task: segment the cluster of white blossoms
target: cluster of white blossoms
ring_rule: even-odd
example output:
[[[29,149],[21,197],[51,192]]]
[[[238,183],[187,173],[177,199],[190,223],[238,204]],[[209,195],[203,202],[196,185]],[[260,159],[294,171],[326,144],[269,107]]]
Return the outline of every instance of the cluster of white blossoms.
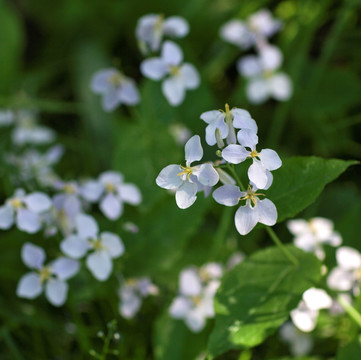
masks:
[[[241,200],[246,203],[238,209],[235,215],[235,224],[238,231],[242,236],[249,233],[258,222],[271,226],[275,224],[277,219],[277,211],[275,205],[268,199],[259,199],[265,195],[258,192],[259,189],[266,190],[270,187],[273,181],[272,171],[277,169],[283,164],[275,151],[270,149],[256,150],[258,139],[256,122],[246,110],[235,108],[230,110],[227,103],[224,111],[220,110],[207,111],[201,115],[201,119],[207,123],[206,132],[206,142],[211,146],[217,144],[222,150],[218,150],[218,155],[222,157],[221,161],[192,165],[193,162],[202,160],[203,152],[199,135],[195,135],[185,144],[185,166],[173,164],[166,167],[161,171],[156,180],[157,185],[163,188],[175,191],[177,206],[183,209],[187,208],[193,204],[197,197],[197,192],[202,191],[209,193],[212,187],[216,185],[220,180],[224,185],[216,189],[212,194],[215,201],[226,206],[236,206]],[[241,189],[232,176],[222,169],[227,166],[233,170],[233,166],[247,160],[251,158],[252,162],[248,170],[249,186],[245,189]],[[226,147],[224,143],[224,138],[228,142]],[[240,129],[236,135],[235,129]]]
[[[194,267],[185,268],[180,274],[179,279],[179,292],[177,296],[172,302],[169,309],[169,314],[174,318],[179,319],[183,319],[190,330],[194,332],[200,332],[204,327],[206,323],[206,319],[214,317],[213,298],[220,284],[220,280],[223,273],[223,269],[221,265],[217,263],[207,263],[200,268]]]
[[[186,90],[196,89],[200,83],[200,78],[197,70],[191,63],[183,63],[183,53],[181,48],[174,42],[167,40],[162,43],[163,36],[179,37],[183,37],[189,33],[189,26],[185,19],[177,16],[171,17],[164,19],[162,15],[150,14],[142,17],[138,22],[136,33],[137,38],[142,50],[149,49],[154,53],[160,51],[160,57],[154,56],[143,61],[140,67],[142,74],[146,77],[156,81],[163,80],[162,85],[162,91],[169,103],[173,106],[179,106],[184,100]],[[142,51],[146,53],[149,51]]]
[[[251,103],[258,104],[265,102],[268,98],[273,98],[280,101],[288,100],[292,94],[292,83],[288,75],[283,72],[279,71],[283,60],[283,56],[279,48],[268,43],[268,39],[281,29],[282,25],[280,21],[273,18],[268,9],[262,9],[248,17],[247,21],[237,20],[231,20],[220,28],[220,35],[222,39],[235,45],[244,50],[254,47],[256,53],[240,58],[237,63],[237,69],[241,76],[245,77],[247,80],[246,90],[248,99]]]

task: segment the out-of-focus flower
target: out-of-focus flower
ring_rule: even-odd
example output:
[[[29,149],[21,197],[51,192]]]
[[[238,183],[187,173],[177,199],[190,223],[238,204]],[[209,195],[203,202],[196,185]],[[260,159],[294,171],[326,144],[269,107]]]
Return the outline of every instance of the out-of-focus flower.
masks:
[[[179,283],[179,294],[173,301],[170,307],[169,312],[172,317],[178,319],[183,319],[191,331],[195,332],[199,332],[204,328],[207,318],[211,318],[214,316],[213,299],[220,282],[220,278],[222,275],[222,267],[216,263],[211,263],[205,265],[199,269],[192,267],[184,269],[180,274]]]
[[[100,281],[106,281],[112,272],[113,266],[112,259],[121,256],[124,252],[124,246],[119,236],[109,232],[103,232],[99,234],[99,230],[98,225],[92,217],[84,214],[77,215],[75,220],[77,233],[69,236],[64,239],[61,244],[61,250],[68,256],[72,258],[78,259],[84,256],[89,250],[93,251],[87,256],[86,263],[87,267],[96,279]]]
[[[12,125],[14,123],[15,119],[15,115],[13,111],[9,110],[1,109],[0,112],[0,127]]]
[[[141,71],[143,75],[153,80],[160,80],[166,77],[162,84],[162,92],[172,106],[176,106],[181,104],[185,97],[185,91],[188,89],[194,89],[198,87],[200,83],[200,80],[198,72],[194,66],[188,63],[182,64],[183,58],[183,53],[180,47],[171,41],[165,41],[162,47],[161,57],[155,57],[144,60],[141,64]]]
[[[176,202],[179,208],[185,209],[191,206],[196,201],[198,188],[196,180],[204,186],[213,186],[219,181],[219,175],[212,165],[208,163],[200,165],[191,166],[192,162],[201,160],[203,156],[203,150],[201,144],[199,135],[195,135],[185,144],[185,154],[186,166],[176,165],[175,164],[169,165],[162,170],[156,179],[156,184],[162,188],[176,190]]]
[[[306,334],[300,331],[294,326],[292,322],[288,321],[280,328],[279,333],[281,338],[284,342],[289,343],[290,347],[291,354],[294,356],[303,356],[309,354],[312,349],[313,345],[313,338],[308,334]]]
[[[171,134],[174,138],[177,144],[181,146],[184,146],[185,144],[190,138],[192,134],[190,130],[184,125],[180,123],[178,123],[169,126],[169,130]]]
[[[138,21],[136,29],[136,35],[140,49],[145,54],[147,54],[149,50],[154,52],[159,50],[163,37],[166,36],[181,38],[187,35],[189,31],[189,26],[187,21],[183,18],[179,16],[173,16],[166,19],[160,14],[149,14],[141,17]]]
[[[291,311],[291,317],[292,321],[296,327],[300,330],[304,332],[311,332],[316,326],[319,310],[324,309],[330,309],[333,304],[332,298],[322,289],[311,288],[304,292],[302,299],[297,308]]]
[[[127,77],[114,68],[98,70],[93,76],[91,82],[91,88],[93,92],[102,95],[102,106],[105,111],[111,111],[121,104],[130,105],[136,105],[140,100],[140,96],[135,83],[131,78]]]
[[[79,262],[75,260],[61,257],[46,266],[43,265],[46,257],[44,250],[37,246],[30,243],[25,243],[22,248],[21,255],[23,261],[27,266],[35,271],[25,274],[20,280],[17,289],[17,295],[24,298],[33,299],[40,295],[45,287],[45,296],[52,305],[56,306],[60,306],[64,304],[67,298],[68,284],[64,281],[74,276],[79,270]]]
[[[119,296],[120,300],[119,305],[119,313],[124,317],[128,319],[134,317],[139,310],[142,304],[142,300],[149,295],[157,295],[159,290],[151,281],[149,277],[143,277],[136,279],[127,279],[121,287],[119,291]]]
[[[258,222],[271,226],[275,224],[277,220],[277,210],[273,202],[268,199],[261,200],[257,197],[265,195],[257,193],[258,188],[254,185],[249,185],[247,192],[242,192],[238,186],[232,185],[224,185],[213,191],[213,197],[217,203],[227,206],[234,206],[238,204],[240,200],[245,200],[246,204],[238,209],[235,214],[235,224],[238,232],[242,235],[246,235],[255,227]]]
[[[361,278],[361,254],[355,249],[347,246],[343,246],[336,250],[336,254],[337,266],[333,269],[331,271],[327,279],[327,283],[330,288],[339,291],[351,291],[354,295],[358,295],[360,291],[359,287]]]
[[[342,241],[341,235],[338,232],[334,231],[334,225],[332,221],[328,219],[319,217],[315,217],[307,221],[302,219],[291,220],[286,223],[289,230],[295,237],[294,242],[295,246],[300,248],[305,251],[314,253],[319,259],[323,260],[325,256],[323,245],[337,246],[341,245]]]
[[[0,229],[8,229],[16,222],[17,229],[30,233],[35,233],[41,229],[41,214],[49,210],[52,204],[50,199],[46,194],[39,192],[34,192],[27,195],[23,189],[17,189],[13,197],[7,200],[5,204],[0,207]]]
[[[230,270],[239,264],[243,262],[246,256],[245,255],[245,254],[239,251],[237,251],[229,257],[229,258],[226,265],[227,270]]]
[[[89,202],[99,202],[100,209],[107,218],[111,220],[117,220],[122,215],[124,203],[127,203],[133,205],[139,205],[142,199],[141,194],[137,186],[133,184],[123,182],[123,176],[121,173],[113,171],[108,171],[101,174],[97,180],[88,181],[82,186],[80,191],[82,196]]]

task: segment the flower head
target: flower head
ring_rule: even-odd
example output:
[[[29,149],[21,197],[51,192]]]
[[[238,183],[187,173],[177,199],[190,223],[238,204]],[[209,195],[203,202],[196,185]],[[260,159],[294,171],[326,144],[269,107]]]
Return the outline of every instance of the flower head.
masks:
[[[161,57],[154,57],[143,61],[141,65],[141,71],[143,75],[153,80],[160,80],[166,77],[162,84],[162,90],[164,95],[172,106],[176,106],[182,103],[187,89],[194,89],[198,87],[200,82],[199,74],[193,65],[186,63],[182,64],[183,56],[181,48],[171,41],[165,41],[162,47],[161,53]]]

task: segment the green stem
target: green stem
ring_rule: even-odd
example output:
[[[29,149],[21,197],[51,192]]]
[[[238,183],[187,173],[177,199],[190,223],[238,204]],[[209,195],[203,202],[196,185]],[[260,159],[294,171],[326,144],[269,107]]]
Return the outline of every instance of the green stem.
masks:
[[[357,324],[361,329],[361,315],[352,305],[342,298],[343,297],[339,295],[337,298],[337,300],[342,307],[343,307],[346,312]]]
[[[228,168],[234,177],[237,183],[242,191],[245,191],[245,188],[240,179],[238,176],[238,175],[235,170],[233,165],[231,165],[227,162],[226,164]]]
[[[280,249],[289,260],[295,265],[299,265],[299,263],[297,259],[291,254],[283,244],[277,235],[273,230],[271,227],[266,227],[266,229],[271,238],[274,242]]]

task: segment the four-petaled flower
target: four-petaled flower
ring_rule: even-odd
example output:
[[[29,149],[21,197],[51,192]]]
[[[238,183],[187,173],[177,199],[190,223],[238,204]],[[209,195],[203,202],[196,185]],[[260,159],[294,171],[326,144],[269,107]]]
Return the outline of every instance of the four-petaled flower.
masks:
[[[96,279],[102,281],[107,280],[112,271],[113,267],[112,259],[121,256],[124,251],[124,246],[119,236],[109,232],[103,232],[99,235],[99,229],[97,224],[91,216],[80,214],[75,219],[77,233],[69,236],[64,239],[60,246],[62,251],[69,257],[77,259],[83,257],[89,250],[93,251],[87,256],[86,265]]]
[[[277,210],[273,202],[268,199],[259,200],[259,196],[263,196],[265,195],[257,192],[257,187],[249,185],[247,192],[242,192],[238,186],[232,185],[224,185],[213,191],[213,197],[217,203],[227,206],[234,206],[238,204],[240,200],[245,200],[246,204],[238,209],[235,214],[235,224],[238,231],[241,235],[247,235],[255,226],[259,222],[269,226],[275,225],[277,218]]]
[[[160,80],[167,76],[167,77],[162,84],[162,92],[172,106],[176,106],[182,103],[184,99],[186,89],[194,89],[198,87],[200,82],[199,74],[193,65],[186,63],[182,64],[183,56],[181,48],[171,41],[165,41],[162,47],[161,57],[154,57],[143,61],[141,65],[141,71],[143,75],[153,80]]]
[[[199,136],[196,135],[189,139],[185,146],[185,154],[186,166],[177,165],[173,164],[166,167],[161,171],[156,180],[157,185],[163,188],[176,190],[176,202],[179,208],[185,209],[191,206],[195,202],[198,188],[197,181],[205,186],[213,186],[218,182],[219,178],[218,172],[213,167],[211,164],[207,163],[201,165],[191,166],[192,162],[201,160],[203,156],[203,151]]]
[[[43,265],[46,257],[44,250],[37,246],[30,243],[25,243],[22,248],[21,255],[23,262],[34,271],[26,274],[20,279],[17,289],[17,295],[24,298],[33,299],[40,295],[45,287],[45,295],[49,302],[55,306],[59,306],[63,305],[67,297],[68,286],[65,280],[66,280],[74,276],[79,270],[79,261],[62,257],[61,257],[46,266]]]
[[[143,53],[147,54],[149,49],[153,52],[158,51],[162,42],[163,36],[167,36],[181,38],[187,35],[189,31],[189,26],[187,22],[184,18],[177,16],[173,16],[166,19],[160,14],[149,14],[139,18],[136,29],[136,35],[138,42],[139,46]]]
[[[7,200],[5,205],[0,207],[0,229],[8,229],[16,222],[18,229],[29,233],[35,233],[41,229],[41,214],[49,210],[53,204],[50,199],[46,194],[39,192],[35,192],[27,195],[23,189],[17,189],[13,197]]]
[[[131,78],[127,77],[114,68],[109,68],[107,69],[100,70],[94,74],[91,83],[91,88],[93,92],[103,95],[102,100],[102,106],[105,111],[113,111],[119,104],[136,105],[141,100],[135,82]]]

